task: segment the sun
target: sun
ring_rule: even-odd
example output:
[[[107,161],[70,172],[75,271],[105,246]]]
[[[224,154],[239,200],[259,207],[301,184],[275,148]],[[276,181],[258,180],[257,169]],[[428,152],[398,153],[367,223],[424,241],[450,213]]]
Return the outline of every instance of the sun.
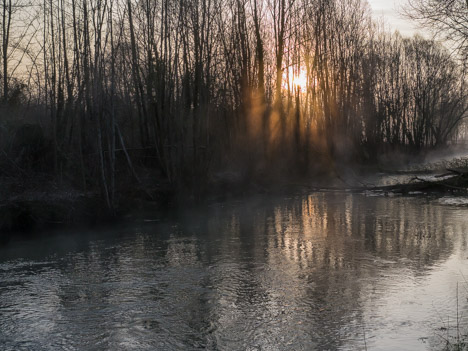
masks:
[[[298,89],[304,92],[306,90],[308,81],[307,80],[307,76],[306,72],[302,70],[290,69],[284,74],[283,78],[284,80],[284,87],[285,89],[289,88]]]
[[[298,75],[293,75],[292,81],[294,86],[294,87],[298,88],[303,91],[305,91],[307,87],[307,77],[305,72],[304,71],[300,71]]]

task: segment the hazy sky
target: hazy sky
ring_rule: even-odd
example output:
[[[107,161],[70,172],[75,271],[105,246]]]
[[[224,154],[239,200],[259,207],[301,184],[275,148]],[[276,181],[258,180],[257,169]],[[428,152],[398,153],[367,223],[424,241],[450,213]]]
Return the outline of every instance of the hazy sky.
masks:
[[[422,33],[421,29],[418,29],[416,24],[400,15],[401,8],[407,4],[407,0],[367,0],[372,8],[374,17],[375,19],[383,17],[385,18],[385,23],[393,30],[399,30],[401,34],[407,36],[411,36],[417,32]]]

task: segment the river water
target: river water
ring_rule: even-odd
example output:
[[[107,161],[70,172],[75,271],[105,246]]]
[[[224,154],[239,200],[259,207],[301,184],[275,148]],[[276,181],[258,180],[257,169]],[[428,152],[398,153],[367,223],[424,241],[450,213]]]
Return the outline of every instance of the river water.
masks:
[[[388,197],[359,194],[323,192],[289,197],[261,197],[235,202],[226,202],[171,215],[165,219],[147,215],[146,221],[101,230],[52,233],[33,239],[12,241],[9,245],[0,249],[0,350],[386,350],[423,350],[442,349],[445,339],[455,337],[465,331],[468,308],[468,208],[459,200],[416,197]]]

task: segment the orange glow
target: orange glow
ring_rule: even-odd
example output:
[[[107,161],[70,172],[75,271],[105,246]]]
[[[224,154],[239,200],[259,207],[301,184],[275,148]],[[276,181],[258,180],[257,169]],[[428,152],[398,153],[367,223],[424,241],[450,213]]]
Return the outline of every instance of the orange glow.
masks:
[[[291,68],[290,68],[283,77],[284,81],[288,85],[283,88],[291,88],[295,89],[298,88],[302,91],[305,91],[307,87],[307,77],[306,72],[302,70],[298,71]]]
[[[293,76],[293,80],[292,80],[294,87],[299,88],[304,91],[306,90],[307,86],[307,77],[305,72],[303,71],[301,71],[298,76]]]

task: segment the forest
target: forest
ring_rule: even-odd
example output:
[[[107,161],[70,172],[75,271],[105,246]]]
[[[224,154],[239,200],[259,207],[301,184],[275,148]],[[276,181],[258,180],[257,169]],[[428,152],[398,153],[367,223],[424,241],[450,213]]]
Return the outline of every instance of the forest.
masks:
[[[118,207],[129,187],[140,187],[150,196],[149,184],[163,183],[175,191],[199,198],[217,183],[235,178],[241,185],[255,180],[296,178],[315,179],[332,175],[340,165],[372,165],[381,162],[383,155],[395,153],[412,157],[433,149],[447,147],[465,138],[464,120],[468,111],[468,85],[463,48],[455,52],[439,41],[417,35],[409,38],[388,30],[385,25],[372,18],[369,4],[363,0],[0,0],[0,25],[0,173],[3,179],[52,179],[56,184],[66,183],[83,192],[96,191],[111,212]]]

